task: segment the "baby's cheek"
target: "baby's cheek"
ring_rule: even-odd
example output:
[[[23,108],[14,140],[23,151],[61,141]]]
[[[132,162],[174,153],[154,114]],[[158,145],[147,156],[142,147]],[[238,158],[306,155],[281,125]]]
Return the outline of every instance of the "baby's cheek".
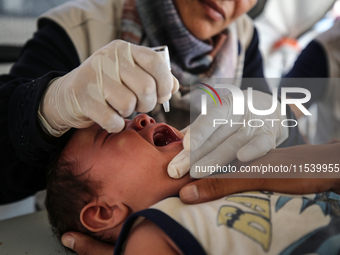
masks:
[[[113,141],[114,149],[114,151],[120,154],[125,154],[123,153],[130,155],[128,154],[136,153],[136,151],[140,150],[139,145],[138,147],[138,142],[134,141],[136,140],[131,138],[126,135],[123,136],[120,136],[120,138]]]
[[[127,149],[131,149],[130,146],[131,148],[131,143],[129,142],[128,141],[127,137],[125,137],[117,141],[115,145],[116,145],[116,148],[120,151]]]

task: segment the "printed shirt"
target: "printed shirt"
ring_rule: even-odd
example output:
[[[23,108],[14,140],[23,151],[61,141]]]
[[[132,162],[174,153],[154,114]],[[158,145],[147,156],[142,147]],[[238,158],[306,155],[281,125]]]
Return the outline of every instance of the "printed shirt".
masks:
[[[156,224],[168,235],[184,254],[275,254],[285,255],[300,254],[337,254],[340,250],[340,209],[339,196],[333,193],[324,193],[302,196],[287,195],[267,192],[252,192],[228,196],[211,202],[194,205],[187,205],[182,203],[179,198],[174,197],[163,200],[150,208],[132,215],[126,223],[116,246],[115,254],[122,254],[125,239],[139,217],[144,217]]]

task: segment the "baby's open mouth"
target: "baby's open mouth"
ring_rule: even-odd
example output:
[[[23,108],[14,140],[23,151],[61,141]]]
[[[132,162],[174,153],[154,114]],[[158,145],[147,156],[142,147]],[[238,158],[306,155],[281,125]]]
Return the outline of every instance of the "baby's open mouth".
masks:
[[[154,131],[153,135],[153,139],[154,145],[159,147],[168,145],[169,144],[177,141],[181,141],[181,140],[174,131],[169,127],[165,125],[163,126],[157,127]]]

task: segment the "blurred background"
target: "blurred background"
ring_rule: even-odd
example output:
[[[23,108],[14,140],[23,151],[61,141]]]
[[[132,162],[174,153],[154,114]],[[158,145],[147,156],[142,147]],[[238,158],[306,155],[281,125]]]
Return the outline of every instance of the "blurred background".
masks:
[[[0,0],[0,73],[7,73],[11,64],[18,56],[23,45],[33,34],[36,28],[36,20],[38,16],[48,10],[69,0]]]

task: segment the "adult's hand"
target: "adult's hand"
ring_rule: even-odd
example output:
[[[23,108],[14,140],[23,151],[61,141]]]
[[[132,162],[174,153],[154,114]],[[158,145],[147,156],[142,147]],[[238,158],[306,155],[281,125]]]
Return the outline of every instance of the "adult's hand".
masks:
[[[65,233],[62,237],[62,241],[63,245],[77,252],[77,254],[82,255],[113,255],[114,250],[114,246],[97,240],[87,235],[76,232],[67,232],[69,233]]]
[[[306,194],[330,191],[340,194],[340,183],[339,172],[333,171],[329,173],[323,173],[321,179],[319,175],[314,175],[310,172],[301,174],[298,178],[291,178],[297,176],[295,172],[290,175],[288,173],[276,173],[277,178],[256,178],[250,178],[249,173],[242,173],[244,178],[230,178],[233,173],[227,173],[219,176],[222,178],[204,178],[191,183],[182,188],[180,192],[180,196],[183,202],[188,203],[199,203],[212,200],[235,193],[249,191],[269,191],[293,194]],[[331,143],[319,145],[301,145],[271,150],[264,156],[249,162],[232,161],[232,165],[240,169],[241,166],[263,166],[261,165],[282,166],[311,164],[332,165],[340,165],[340,160],[338,153],[340,146],[339,140]]]
[[[179,86],[177,79],[170,73],[167,61],[158,53],[146,47],[134,45],[120,40],[116,40],[97,51],[78,67],[66,75],[51,82],[42,102],[40,119],[51,134],[58,137],[71,128],[86,128],[95,122],[110,132],[118,132],[124,128],[124,117],[131,115],[134,111],[143,112],[149,112],[155,107],[156,103],[163,103],[170,98],[172,93],[176,92]]]
[[[340,179],[286,179],[256,178],[252,179],[214,178],[202,178],[183,187],[180,192],[180,198],[184,203],[193,204],[205,202],[217,199],[227,195],[249,191],[269,191],[292,194],[308,194],[327,191],[331,190],[340,194]]]
[[[205,177],[207,173],[199,172],[195,171],[196,166],[213,166],[218,165],[223,166],[228,164],[237,158],[241,161],[247,162],[262,156],[288,138],[289,133],[288,128],[281,125],[281,121],[287,117],[281,114],[279,102],[274,112],[270,114],[262,116],[253,114],[245,104],[244,115],[233,115],[233,99],[231,94],[222,96],[222,106],[217,108],[205,115],[201,115],[191,124],[190,128],[185,135],[183,142],[184,150],[171,161],[168,167],[168,175],[174,178],[179,178],[185,175],[191,169],[190,175],[195,178]],[[253,91],[252,103],[255,109],[260,110],[267,110],[271,108],[273,99],[271,95],[257,91]],[[213,126],[214,119],[220,119],[227,120],[227,124]],[[248,102],[248,95],[243,90],[244,102]],[[252,121],[251,126],[247,123],[252,120],[260,120],[256,122]]]

